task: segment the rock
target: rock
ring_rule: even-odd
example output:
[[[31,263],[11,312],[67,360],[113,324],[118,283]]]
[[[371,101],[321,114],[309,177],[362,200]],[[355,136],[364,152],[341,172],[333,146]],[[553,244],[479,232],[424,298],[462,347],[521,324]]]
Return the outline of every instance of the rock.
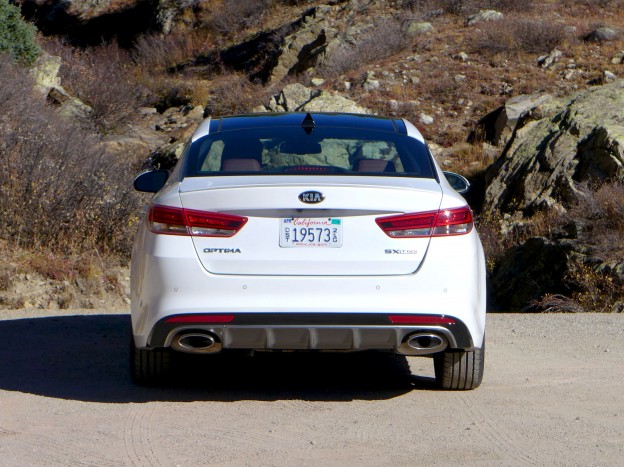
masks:
[[[196,9],[200,0],[158,0],[156,3],[156,22],[163,34],[168,34],[174,30],[189,29],[192,25],[194,21],[194,9]]]
[[[428,115],[423,112],[422,111],[419,115],[419,120],[422,124],[426,125],[430,125],[433,124],[434,120],[434,118],[433,117]]]
[[[293,111],[326,112],[343,112],[361,114],[371,114],[370,110],[360,106],[355,102],[346,98],[323,91],[306,87],[298,83],[286,86],[277,96],[272,97],[267,105],[254,109],[255,112],[259,112],[268,111],[272,112]]]
[[[299,110],[314,97],[318,97],[321,93],[317,90],[313,90],[298,83],[285,86],[277,99],[277,104],[287,111],[295,111]]]
[[[497,21],[503,19],[503,14],[497,11],[493,10],[480,10],[478,13],[468,16],[466,23],[467,26],[472,26],[480,22],[489,21]]]
[[[69,94],[61,85],[61,80],[58,74],[62,61],[60,57],[47,54],[44,51],[39,57],[29,72],[35,81],[35,89],[45,96],[49,103],[58,108],[60,114],[66,117],[84,120],[88,118],[94,110],[77,98]]]
[[[624,180],[624,115],[621,110],[624,106],[624,80],[588,89],[567,98],[549,100],[534,108],[528,116],[521,113],[510,140],[501,156],[486,174],[487,186],[484,203],[484,211],[491,213],[510,213],[518,211],[531,214],[545,207],[558,207],[564,209],[574,204],[580,198],[578,183],[598,183],[608,179]]]
[[[338,95],[332,95],[326,92],[322,92],[321,95],[311,100],[301,108],[302,111],[313,112],[339,112],[359,114],[370,114],[371,111],[359,105],[353,101]]]
[[[325,84],[325,80],[321,78],[312,78],[310,82],[311,82],[312,85],[316,87],[320,87],[324,85]]]
[[[379,80],[375,79],[375,75],[373,71],[368,71],[367,74],[366,78],[362,86],[363,87],[365,91],[369,92],[380,88],[380,84]]]
[[[47,96],[48,102],[59,108],[59,113],[63,116],[70,118],[73,118],[85,120],[92,114],[93,109],[78,99],[68,93],[61,86],[50,89]]]
[[[563,53],[557,49],[553,49],[549,54],[538,57],[538,65],[542,68],[546,69],[552,67],[563,55]]]
[[[513,312],[524,311],[533,300],[537,300],[547,293],[565,294],[567,290],[562,284],[570,263],[572,251],[571,244],[564,242],[554,242],[542,237],[533,237],[522,244],[507,251],[492,272],[489,278],[490,294],[489,301],[492,308],[497,311]]]
[[[286,75],[298,73],[311,68],[315,68],[324,58],[329,45],[338,35],[338,30],[332,27],[325,16],[332,11],[332,7],[324,5],[313,9],[304,18],[297,30],[285,38],[278,54],[277,61],[271,72],[269,82],[281,81]]]
[[[614,64],[623,64],[624,62],[624,50],[621,50],[614,54],[613,58],[611,59],[611,63]]]
[[[492,141],[495,145],[505,145],[510,138],[518,122],[522,118],[528,118],[532,112],[542,104],[552,99],[554,96],[547,94],[537,94],[533,95],[521,95],[509,99],[501,109],[494,123],[494,129]]]
[[[463,62],[467,62],[469,58],[469,56],[464,52],[460,52],[460,53],[454,56],[453,58],[456,60],[462,61]]]
[[[613,73],[607,70],[606,69],[603,73],[603,79],[604,83],[609,83],[613,82],[617,80],[617,76]]]
[[[614,40],[618,38],[618,31],[613,28],[604,26],[596,29],[586,36],[585,35],[585,40],[592,42],[605,42]]]
[[[483,139],[487,142],[496,146],[504,146],[509,140],[518,122],[522,118],[531,118],[534,112],[539,114],[539,106],[553,98],[553,96],[548,94],[536,94],[532,95],[522,95],[516,96],[506,101],[504,105],[482,118],[479,122],[475,133],[479,135],[479,139]],[[474,140],[476,136],[474,133],[469,139]]]
[[[36,61],[34,65],[30,70],[30,74],[34,77],[35,81],[36,87],[42,94],[47,95],[52,88],[61,86],[61,80],[58,75],[60,67],[62,63],[61,57],[57,56],[53,56],[46,53],[42,52]]]
[[[427,22],[411,22],[407,27],[407,32],[409,35],[416,36],[425,34],[433,31],[433,27],[431,23]]]
[[[141,107],[138,109],[138,113],[142,116],[147,116],[156,115],[158,114],[158,110],[154,107]]]

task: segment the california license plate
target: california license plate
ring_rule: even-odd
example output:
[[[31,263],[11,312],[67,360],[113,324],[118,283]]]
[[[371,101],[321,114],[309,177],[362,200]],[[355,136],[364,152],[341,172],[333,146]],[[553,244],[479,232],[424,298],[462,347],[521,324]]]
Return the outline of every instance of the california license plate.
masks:
[[[331,247],[342,247],[342,221],[338,218],[282,218],[280,224],[280,247],[318,247],[322,248]]]

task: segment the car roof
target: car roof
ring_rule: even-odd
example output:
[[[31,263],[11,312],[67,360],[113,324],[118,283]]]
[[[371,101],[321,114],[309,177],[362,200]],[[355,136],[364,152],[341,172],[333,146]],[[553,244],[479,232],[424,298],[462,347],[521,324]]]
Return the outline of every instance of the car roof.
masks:
[[[422,141],[422,136],[413,126],[402,119],[363,114],[332,113],[322,112],[290,112],[286,113],[265,113],[229,116],[210,117],[203,121],[192,136],[193,141],[210,134],[226,131],[280,126],[281,127],[322,127],[337,127],[381,131],[413,136]]]

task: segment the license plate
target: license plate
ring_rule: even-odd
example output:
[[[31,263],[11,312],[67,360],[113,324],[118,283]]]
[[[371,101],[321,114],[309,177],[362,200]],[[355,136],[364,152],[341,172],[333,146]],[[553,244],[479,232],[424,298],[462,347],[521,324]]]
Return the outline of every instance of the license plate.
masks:
[[[282,218],[280,225],[280,247],[318,247],[322,248],[331,247],[337,248],[342,246],[342,221],[338,218]]]

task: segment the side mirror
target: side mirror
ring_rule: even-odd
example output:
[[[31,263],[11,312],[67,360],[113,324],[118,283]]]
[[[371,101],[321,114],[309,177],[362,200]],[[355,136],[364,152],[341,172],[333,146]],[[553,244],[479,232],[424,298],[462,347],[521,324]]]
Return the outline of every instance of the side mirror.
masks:
[[[162,189],[169,177],[169,172],[166,170],[161,169],[157,170],[152,170],[141,173],[134,179],[134,186],[135,190],[143,192],[155,193]]]
[[[453,189],[460,194],[464,194],[468,192],[470,185],[469,181],[464,177],[458,174],[451,172],[447,172],[443,172],[446,179]]]

